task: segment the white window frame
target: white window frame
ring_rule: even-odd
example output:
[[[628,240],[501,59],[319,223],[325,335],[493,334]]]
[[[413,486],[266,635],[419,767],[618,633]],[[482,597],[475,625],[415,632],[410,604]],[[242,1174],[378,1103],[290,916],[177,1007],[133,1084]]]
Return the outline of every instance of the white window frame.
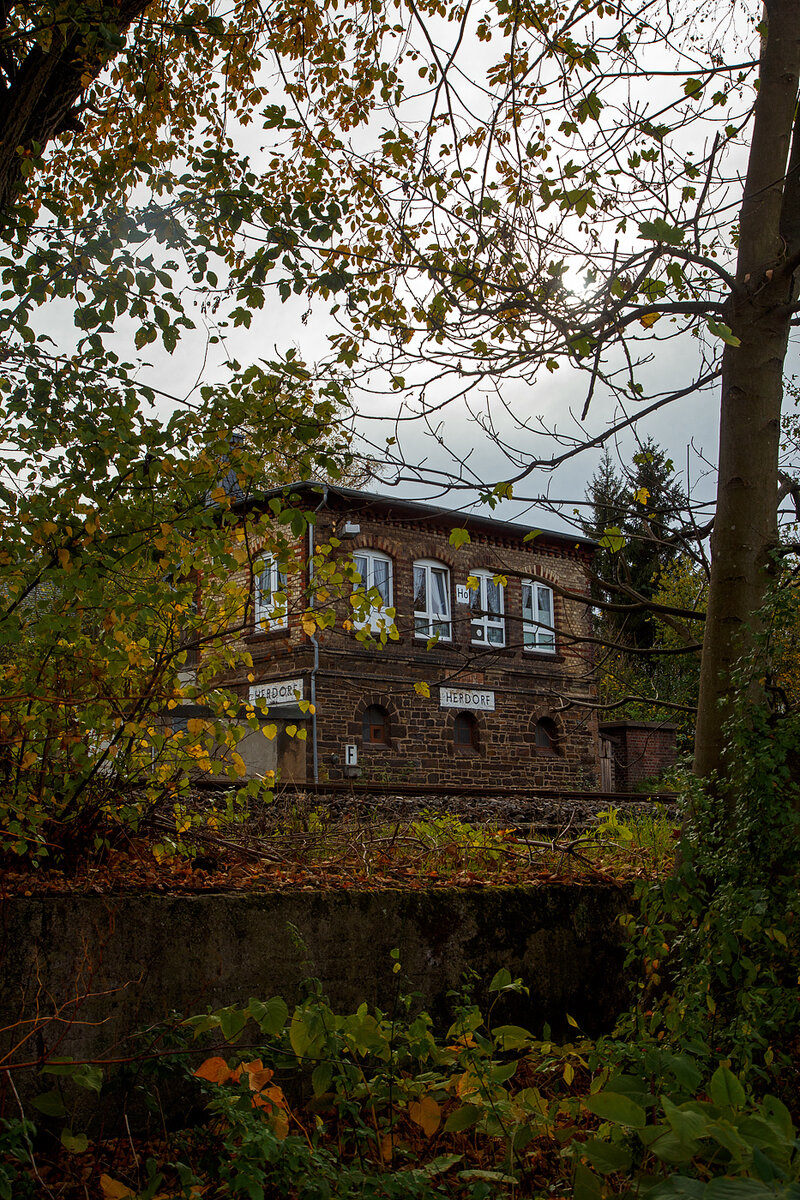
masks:
[[[472,640],[473,644],[493,648],[503,648],[506,644],[504,598],[505,589],[502,584],[495,584],[495,572],[485,569],[470,570],[470,577],[478,580],[478,588],[471,590],[470,600]],[[489,584],[496,586],[499,596],[499,613],[494,614],[489,612],[488,593]],[[492,632],[500,637],[491,637]]]
[[[452,642],[452,612],[450,570],[445,564],[433,559],[422,559],[414,561],[412,581],[414,610],[414,637],[429,640],[438,635],[438,640],[445,642]],[[425,609],[416,609],[417,583],[417,571],[425,572]],[[438,605],[435,600],[435,590],[433,586],[434,572],[443,576],[443,607]]]
[[[353,625],[357,628],[368,628],[373,631],[378,631],[393,623],[393,618],[386,614],[386,609],[393,608],[393,563],[391,557],[382,552],[367,548],[354,551],[352,555],[354,565],[361,576],[361,584],[354,587],[354,591],[368,592],[375,587],[380,593],[384,602],[379,606],[373,607],[368,616],[360,619],[354,618]],[[385,564],[387,568],[387,593],[385,597],[375,578],[375,563]],[[358,565],[359,558],[365,562],[365,573]]]
[[[523,639],[524,650],[552,654],[556,654],[555,631],[554,596],[553,589],[547,585],[533,579],[522,579]],[[530,588],[530,605],[525,605],[525,590]],[[530,618],[526,614],[526,607],[530,610]],[[546,596],[546,603],[542,603]]]
[[[254,577],[254,622],[255,632],[267,632],[288,629],[288,598],[286,590],[287,582],[286,572],[282,569],[273,555],[264,556],[262,570]],[[276,602],[276,593],[280,593],[287,597],[284,602]],[[268,597],[265,601],[265,592]]]

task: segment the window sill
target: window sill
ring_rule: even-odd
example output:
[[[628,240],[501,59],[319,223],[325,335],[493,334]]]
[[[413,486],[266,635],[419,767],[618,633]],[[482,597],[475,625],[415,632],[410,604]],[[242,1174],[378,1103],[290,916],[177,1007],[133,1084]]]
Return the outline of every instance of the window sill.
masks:
[[[256,643],[261,643],[276,640],[283,638],[288,638],[290,631],[288,627],[278,629],[253,631],[245,634],[243,639],[247,644]]]

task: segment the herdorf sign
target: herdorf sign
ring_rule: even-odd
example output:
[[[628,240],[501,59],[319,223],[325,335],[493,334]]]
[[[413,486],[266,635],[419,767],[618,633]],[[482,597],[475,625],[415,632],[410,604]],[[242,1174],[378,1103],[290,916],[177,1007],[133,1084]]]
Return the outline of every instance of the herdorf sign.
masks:
[[[304,697],[304,681],[302,677],[288,680],[272,681],[253,685],[250,689],[250,702],[254,703],[261,698],[269,705],[295,704]]]
[[[489,690],[448,687],[440,687],[440,707],[491,711],[495,711],[495,693]]]

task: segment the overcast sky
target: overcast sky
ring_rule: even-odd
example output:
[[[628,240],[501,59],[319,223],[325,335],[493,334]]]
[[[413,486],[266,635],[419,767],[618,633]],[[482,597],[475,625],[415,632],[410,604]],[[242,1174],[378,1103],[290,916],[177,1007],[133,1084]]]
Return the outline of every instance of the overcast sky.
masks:
[[[184,335],[172,356],[151,345],[142,355],[133,350],[130,323],[120,322],[113,348],[125,358],[142,360],[141,379],[178,398],[189,396],[197,383],[225,379],[225,356],[245,364],[256,359],[270,359],[293,346],[309,364],[328,354],[327,337],[336,329],[323,301],[308,312],[306,298],[294,297],[282,305],[276,295],[265,311],[254,313],[251,329],[228,329],[218,345],[206,346],[207,329],[199,307],[189,309],[199,326],[197,333]],[[457,472],[459,461],[485,484],[492,485],[517,472],[486,432],[471,418],[465,402],[455,402],[441,412],[434,437],[421,420],[402,422],[399,445],[406,463],[433,479]],[[545,457],[551,445],[543,431],[554,429],[569,438],[583,433],[573,417],[582,407],[587,379],[565,364],[551,375],[543,372],[534,388],[510,379],[504,386],[504,402],[530,426],[524,431],[503,410],[496,398],[489,398],[497,431],[513,448],[519,463],[532,453]],[[719,397],[717,388],[700,396],[690,395],[646,419],[639,427],[639,437],[652,436],[671,456],[686,485],[687,457],[690,483],[699,501],[711,497],[714,484],[710,471],[716,458]],[[565,517],[582,498],[602,451],[591,450],[570,460],[552,474],[540,470],[515,488],[517,498],[495,509],[496,515],[536,525],[561,526],[558,515],[531,512],[531,502],[543,495],[565,503]],[[689,384],[697,358],[696,343],[685,337],[655,345],[654,365],[639,372],[639,378],[656,392]],[[369,396],[353,392],[352,400],[362,416],[356,421],[357,439],[381,461],[381,448],[393,434],[401,400],[387,389],[386,394]],[[460,507],[476,502],[477,490],[447,493],[431,482],[414,485],[408,478],[412,469],[397,485],[399,493]],[[584,430],[595,437],[622,415],[598,386]],[[68,308],[51,306],[46,318],[47,329],[65,347],[74,340]],[[636,449],[636,436],[628,431],[608,444],[628,462]],[[375,481],[374,490],[389,491],[396,473],[388,468],[385,479]],[[252,127],[245,135],[254,147],[269,136]],[[473,395],[469,405],[480,412],[488,396]],[[476,62],[490,51],[478,49]]]

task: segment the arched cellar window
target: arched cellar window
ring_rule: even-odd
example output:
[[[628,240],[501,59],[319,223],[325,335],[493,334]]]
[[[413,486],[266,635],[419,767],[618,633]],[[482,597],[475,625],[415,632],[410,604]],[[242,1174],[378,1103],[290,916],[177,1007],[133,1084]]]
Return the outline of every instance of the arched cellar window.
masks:
[[[366,708],[363,718],[363,741],[365,745],[387,745],[389,741],[389,721],[388,714],[385,709],[377,705],[371,705]]]
[[[557,754],[558,731],[554,721],[546,717],[537,721],[534,731],[534,743],[538,752],[542,753]]]
[[[470,713],[458,713],[454,719],[453,732],[453,740],[455,752],[468,752],[478,750],[478,728],[476,718]]]

